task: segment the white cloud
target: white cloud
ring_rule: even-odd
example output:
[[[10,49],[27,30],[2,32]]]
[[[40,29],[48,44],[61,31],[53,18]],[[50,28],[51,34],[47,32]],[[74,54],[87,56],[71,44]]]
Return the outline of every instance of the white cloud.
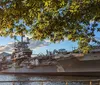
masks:
[[[37,41],[39,40],[33,41],[31,39],[29,46],[30,49],[35,49],[40,47],[47,46],[51,43],[50,42],[42,41]]]
[[[30,40],[30,44],[28,45],[31,50],[39,48],[44,46],[48,46],[50,43],[50,41],[48,40],[41,41],[35,40],[37,41],[33,40]],[[8,43],[8,44],[4,46],[0,46],[0,54],[2,52],[6,52],[11,53],[13,51],[14,47],[14,42],[12,42]]]

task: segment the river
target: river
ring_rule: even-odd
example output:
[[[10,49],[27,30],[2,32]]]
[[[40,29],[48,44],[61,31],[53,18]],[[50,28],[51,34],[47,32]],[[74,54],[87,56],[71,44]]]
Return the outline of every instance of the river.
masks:
[[[100,78],[98,77],[85,77],[71,76],[40,76],[26,75],[0,75],[0,85],[100,85],[100,81],[99,83]]]

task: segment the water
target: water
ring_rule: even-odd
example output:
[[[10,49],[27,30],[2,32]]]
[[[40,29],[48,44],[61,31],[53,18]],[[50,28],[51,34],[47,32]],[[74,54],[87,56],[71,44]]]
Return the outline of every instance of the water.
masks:
[[[99,83],[100,78],[98,77],[79,77],[73,76],[75,77],[71,76],[40,76],[26,75],[0,75],[0,85],[100,85],[100,81]],[[8,82],[11,81],[13,82]],[[4,81],[6,82],[3,82]]]

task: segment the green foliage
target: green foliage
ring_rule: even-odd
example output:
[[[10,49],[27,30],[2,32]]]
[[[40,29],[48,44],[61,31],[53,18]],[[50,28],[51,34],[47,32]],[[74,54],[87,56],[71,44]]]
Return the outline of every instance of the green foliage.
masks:
[[[100,32],[100,28],[97,28],[97,23],[95,23],[100,21],[100,0],[4,0],[0,1],[0,36],[6,36],[10,35],[12,38],[14,34],[19,35],[28,34],[32,35],[32,38],[35,39],[44,40],[42,39],[48,38],[52,41],[54,42],[62,40],[67,37],[70,40],[79,42],[79,48],[82,48],[83,52],[87,52],[85,51],[89,50],[89,43],[94,37],[94,31],[96,31]],[[90,28],[90,21],[94,22],[92,26]],[[28,25],[29,29],[27,27]]]

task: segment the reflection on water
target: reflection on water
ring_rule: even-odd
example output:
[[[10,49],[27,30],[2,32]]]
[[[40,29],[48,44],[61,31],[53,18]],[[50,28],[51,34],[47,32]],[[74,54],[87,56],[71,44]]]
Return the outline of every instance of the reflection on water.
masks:
[[[22,81],[20,82],[0,82],[0,85],[100,85],[99,78],[100,80],[100,78],[96,77],[75,77],[67,76],[69,77],[65,76],[37,76],[23,75],[0,75],[0,81]],[[26,82],[23,82],[24,81]],[[37,82],[38,81],[40,82]],[[45,82],[42,82],[43,81]]]

